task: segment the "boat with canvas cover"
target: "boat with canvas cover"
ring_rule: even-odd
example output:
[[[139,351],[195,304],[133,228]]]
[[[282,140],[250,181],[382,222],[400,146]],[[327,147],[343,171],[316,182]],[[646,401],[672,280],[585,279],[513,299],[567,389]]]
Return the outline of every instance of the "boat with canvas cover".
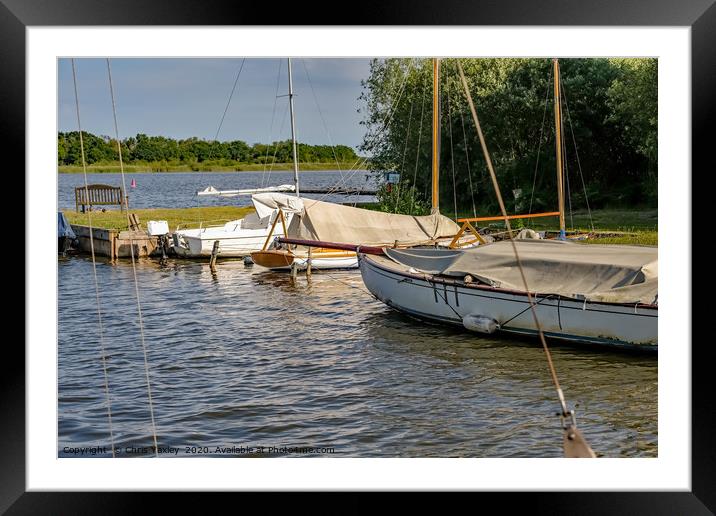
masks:
[[[410,247],[420,245],[448,245],[459,230],[459,226],[449,218],[438,213],[424,216],[415,216],[380,212],[314,200],[304,199],[303,209],[294,215],[287,228],[286,234],[289,238],[303,240],[324,240],[336,243],[358,242],[366,246]],[[358,267],[358,259],[355,251],[290,245],[281,245],[277,248],[269,248],[270,235],[263,250],[251,253],[252,259],[255,263],[274,270],[287,270],[294,266],[301,270],[306,269],[309,264],[317,269],[354,268]]]
[[[517,245],[540,323],[547,337],[581,343],[656,349],[658,337],[658,248],[620,245],[588,246],[568,241],[546,240],[516,240]],[[364,284],[374,296],[392,308],[418,318],[462,326],[470,330],[488,334],[499,332],[536,336],[537,329],[510,242],[502,241],[467,249],[384,249],[383,255],[359,254],[359,265]]]

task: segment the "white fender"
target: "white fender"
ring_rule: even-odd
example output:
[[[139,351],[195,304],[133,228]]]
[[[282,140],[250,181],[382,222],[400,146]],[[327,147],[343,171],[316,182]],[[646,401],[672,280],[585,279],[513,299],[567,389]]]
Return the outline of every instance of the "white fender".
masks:
[[[499,323],[494,319],[487,316],[475,314],[471,314],[465,316],[462,320],[464,327],[469,330],[482,333],[491,334],[500,328]]]

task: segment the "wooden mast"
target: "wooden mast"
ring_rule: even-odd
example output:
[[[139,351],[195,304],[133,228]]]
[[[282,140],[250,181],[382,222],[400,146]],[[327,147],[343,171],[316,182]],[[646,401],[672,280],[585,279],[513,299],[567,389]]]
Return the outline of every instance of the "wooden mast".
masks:
[[[292,77],[291,58],[288,58],[288,78],[290,114],[291,122],[292,145],[293,157],[294,175],[295,193],[297,197],[300,197],[298,171],[298,160],[295,127],[294,107],[293,96]]]
[[[440,120],[439,89],[439,59],[433,57],[433,116],[432,141],[432,213],[439,213],[439,164],[440,142],[440,134],[439,130]]]
[[[556,156],[557,178],[559,220],[560,230],[559,239],[566,239],[564,207],[563,169],[562,156],[561,136],[562,128],[562,120],[560,94],[560,75],[558,59],[553,59],[554,91],[554,105],[556,144]]]

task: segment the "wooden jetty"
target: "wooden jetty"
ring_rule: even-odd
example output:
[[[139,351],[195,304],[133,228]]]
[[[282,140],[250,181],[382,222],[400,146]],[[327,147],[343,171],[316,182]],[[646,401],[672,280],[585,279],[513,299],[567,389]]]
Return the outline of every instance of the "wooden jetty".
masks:
[[[127,258],[131,257],[133,247],[135,257],[145,257],[157,255],[161,255],[158,237],[149,235],[145,230],[124,230],[120,231],[111,229],[93,228],[81,225],[71,225],[78,240],[78,249],[83,252],[91,253],[90,235],[91,231],[95,255],[108,257],[113,260],[120,258]]]

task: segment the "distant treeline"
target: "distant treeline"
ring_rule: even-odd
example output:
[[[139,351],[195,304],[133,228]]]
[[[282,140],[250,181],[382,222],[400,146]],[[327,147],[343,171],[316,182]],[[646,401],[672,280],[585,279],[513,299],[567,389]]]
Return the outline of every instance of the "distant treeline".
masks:
[[[560,59],[563,120],[563,141],[568,210],[612,206],[657,206],[658,61],[651,58]],[[460,60],[500,185],[511,212],[554,211],[557,206],[553,63],[551,59],[484,58]],[[364,121],[367,131],[360,151],[371,155],[370,169],[401,171],[402,187],[390,189],[383,203],[388,209],[429,210],[431,193],[430,186],[433,67],[430,59],[374,59],[369,76],[363,83]],[[441,113],[440,206],[445,214],[497,213],[497,203],[455,59],[443,59],[440,72]]]
[[[209,163],[221,167],[228,167],[239,164],[256,164],[287,163],[292,162],[292,141],[279,141],[268,144],[255,143],[251,145],[239,140],[222,142],[192,138],[177,140],[161,136],[149,136],[143,133],[121,140],[122,160],[128,165],[151,163],[164,163],[168,169],[174,166],[191,168],[196,165],[203,170]],[[299,163],[353,163],[360,159],[352,148],[344,145],[331,146],[327,145],[311,145],[298,143]],[[119,159],[117,141],[107,136],[98,136],[82,131],[86,164],[91,165],[116,163]],[[58,166],[81,166],[82,162],[79,135],[78,131],[58,132]]]

